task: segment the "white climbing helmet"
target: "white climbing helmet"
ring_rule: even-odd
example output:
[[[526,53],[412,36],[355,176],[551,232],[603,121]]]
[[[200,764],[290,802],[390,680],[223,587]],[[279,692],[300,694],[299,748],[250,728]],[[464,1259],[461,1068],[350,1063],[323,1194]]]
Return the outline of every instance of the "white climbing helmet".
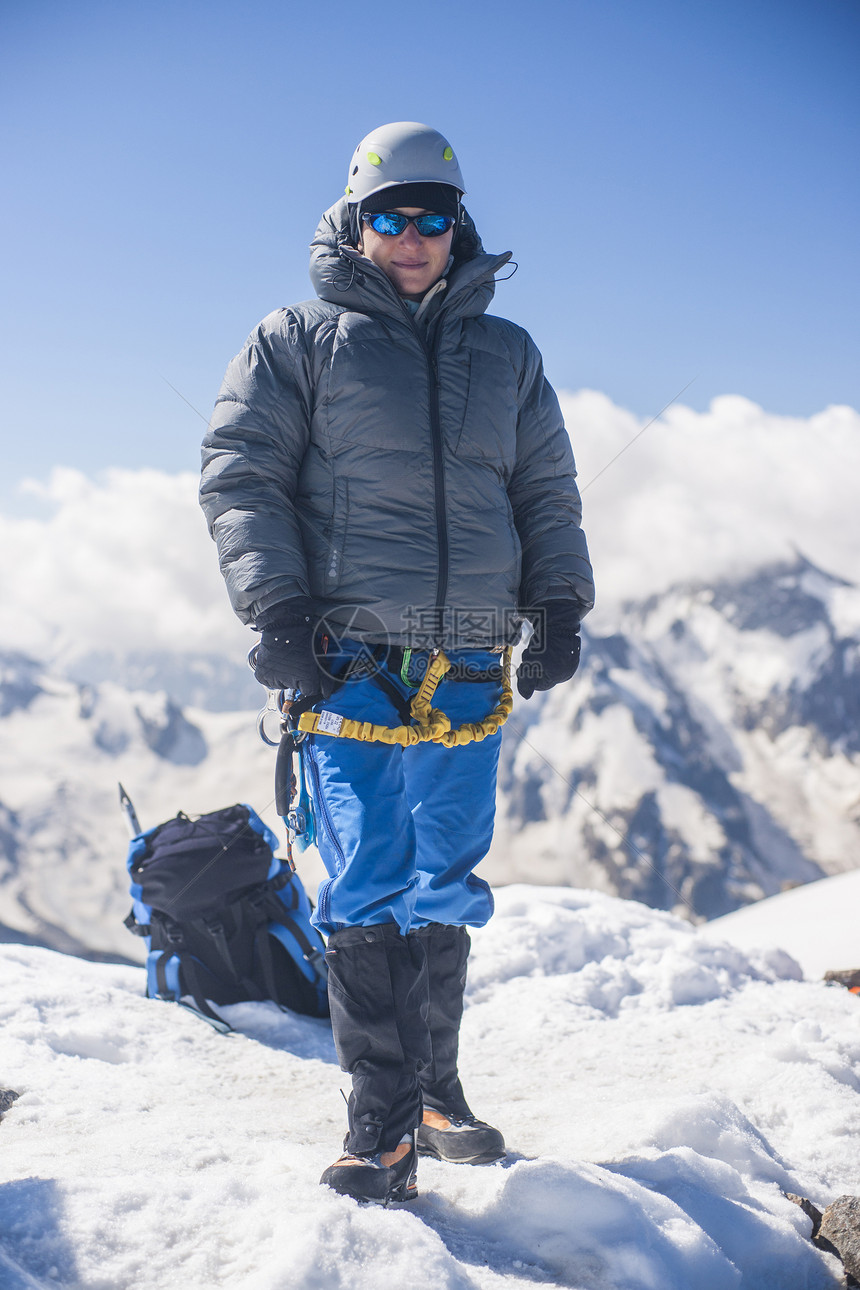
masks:
[[[454,187],[462,197],[465,192],[462,174],[453,148],[442,134],[429,126],[414,122],[395,122],[375,128],[360,143],[352,156],[345,193],[350,203],[358,203],[380,190],[397,185],[417,183],[441,183]]]

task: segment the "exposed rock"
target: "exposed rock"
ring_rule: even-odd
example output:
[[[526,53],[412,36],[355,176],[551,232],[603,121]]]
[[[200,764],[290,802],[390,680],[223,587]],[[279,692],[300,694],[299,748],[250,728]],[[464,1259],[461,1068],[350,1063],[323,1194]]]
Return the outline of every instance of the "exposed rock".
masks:
[[[788,1199],[798,1205],[812,1222],[812,1230],[809,1238],[815,1246],[823,1252],[838,1258],[846,1269],[845,1290],[860,1290],[860,1284],[843,1253],[842,1244],[848,1248],[850,1243],[841,1238],[842,1246],[837,1240],[832,1231],[823,1229],[825,1216],[830,1214],[831,1210],[848,1201],[856,1207],[855,1215],[850,1221],[851,1242],[856,1256],[860,1232],[860,1198],[847,1196],[841,1198],[825,1211],[825,1215],[807,1198],[791,1193],[784,1193]],[[837,1220],[837,1225],[844,1226],[844,1220]]]
[[[825,982],[841,985],[851,991],[860,991],[860,969],[847,969],[845,970],[835,970],[827,971],[824,976]]]
[[[798,1205],[807,1216],[811,1219],[813,1226],[810,1238],[814,1241],[818,1236],[822,1219],[822,1214],[812,1202],[808,1198],[802,1197],[792,1193],[785,1193],[787,1199]]]
[[[14,712],[27,709],[35,698],[42,692],[36,677],[40,670],[40,665],[34,660],[18,652],[0,653],[0,717],[4,717]]]
[[[20,1096],[16,1091],[0,1088],[0,1118],[12,1105]]]
[[[542,697],[525,713],[518,708],[503,732],[496,837],[486,866],[496,882],[531,881],[593,887],[656,907],[687,913],[695,921],[716,917],[783,889],[841,871],[860,843],[860,589],[798,557],[707,585],[677,587],[611,612],[604,637],[586,622],[584,659],[575,683]]]
[[[179,706],[165,694],[148,696],[134,707],[146,744],[156,755],[177,765],[197,765],[206,757],[208,750],[205,739],[200,730],[188,720]]]
[[[19,841],[20,823],[17,814],[0,801],[0,883],[17,868],[19,858]]]
[[[836,1249],[845,1267],[847,1275],[857,1281],[860,1277],[860,1196],[843,1195],[826,1208],[823,1214],[819,1231],[819,1237],[825,1240]]]
[[[778,563],[739,580],[729,579],[715,584],[713,604],[742,631],[771,630],[785,639],[800,633],[816,623],[826,623],[828,619],[821,593],[821,584],[848,586],[843,580],[825,573],[799,554],[795,561]]]
[[[127,690],[155,693],[165,691],[181,706],[199,707],[212,711],[258,710],[262,692],[241,653],[234,661],[221,655],[193,655],[154,650],[150,651],[132,651],[126,654],[99,651],[77,656],[66,663],[66,674],[74,681],[95,686],[111,681]]]

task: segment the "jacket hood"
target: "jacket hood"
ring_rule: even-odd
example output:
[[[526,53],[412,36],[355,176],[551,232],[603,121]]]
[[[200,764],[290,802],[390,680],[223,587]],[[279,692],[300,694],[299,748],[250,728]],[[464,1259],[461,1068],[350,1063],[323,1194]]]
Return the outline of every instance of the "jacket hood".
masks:
[[[349,203],[342,197],[322,217],[311,245],[310,277],[318,298],[337,305],[362,312],[384,312],[400,314],[402,305],[396,290],[383,271],[355,249],[350,239]],[[440,307],[464,317],[477,316],[485,312],[494,294],[494,274],[511,259],[512,252],[495,255],[486,253],[471,217],[463,208],[460,225],[452,245],[453,265],[446,276],[447,286]]]

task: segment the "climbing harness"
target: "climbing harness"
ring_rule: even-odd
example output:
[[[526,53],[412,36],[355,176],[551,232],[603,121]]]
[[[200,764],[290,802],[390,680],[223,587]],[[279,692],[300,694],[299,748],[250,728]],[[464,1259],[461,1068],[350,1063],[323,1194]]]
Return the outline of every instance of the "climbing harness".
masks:
[[[408,707],[397,692],[390,695],[410,723],[391,727],[355,720],[324,709],[318,713],[308,710],[310,700],[292,690],[270,690],[257,721],[258,732],[265,743],[278,749],[275,772],[275,808],[288,829],[287,848],[291,861],[293,845],[301,852],[316,841],[316,829],[312,801],[307,782],[303,744],[308,735],[323,735],[408,747],[424,742],[433,742],[451,748],[482,740],[498,731],[510,715],[513,705],[511,670],[512,649],[509,645],[503,652],[499,673],[502,691],[499,702],[482,721],[464,723],[454,730],[447,715],[430,703],[438,685],[451,668],[451,664],[441,647],[431,651],[424,676]],[[412,651],[404,648],[399,676],[407,687]],[[387,692],[397,690],[378,668],[369,675]],[[277,740],[270,737],[265,725],[271,713],[277,715],[280,734]],[[256,645],[249,655],[249,663],[254,666]]]
[[[355,739],[364,742],[379,742],[407,747],[423,742],[433,742],[448,747],[463,746],[474,741],[480,741],[498,731],[510,715],[513,705],[511,682],[512,647],[508,646],[503,653],[501,671],[502,693],[497,706],[481,721],[464,723],[454,730],[446,713],[430,704],[439,683],[452,666],[441,647],[432,650],[426,671],[416,694],[410,702],[411,723],[393,727],[355,720],[324,709],[320,712],[303,711],[298,718],[297,727],[299,734],[314,734]],[[404,650],[401,678],[406,673],[409,665],[410,652]]]

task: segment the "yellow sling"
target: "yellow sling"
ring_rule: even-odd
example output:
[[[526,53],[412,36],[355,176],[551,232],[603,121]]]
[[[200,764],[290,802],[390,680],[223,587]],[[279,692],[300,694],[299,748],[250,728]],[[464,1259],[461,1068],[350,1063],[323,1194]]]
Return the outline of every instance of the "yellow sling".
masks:
[[[414,724],[388,727],[344,717],[326,710],[318,713],[308,711],[300,714],[298,732],[400,745],[405,747],[428,741],[441,744],[446,747],[462,746],[473,741],[480,741],[499,730],[512,711],[511,665],[512,651],[510,646],[505,649],[502,659],[502,694],[496,707],[481,721],[465,723],[452,730],[450,720],[442,711],[431,706],[431,700],[438,685],[452,664],[441,649],[434,650],[422,682],[410,705]]]

